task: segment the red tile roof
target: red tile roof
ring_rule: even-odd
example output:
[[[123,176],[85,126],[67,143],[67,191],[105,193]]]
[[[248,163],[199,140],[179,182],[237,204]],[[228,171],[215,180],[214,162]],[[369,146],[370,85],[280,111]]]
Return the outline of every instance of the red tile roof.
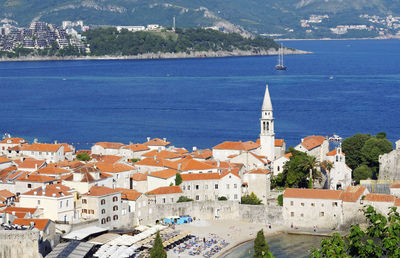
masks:
[[[125,164],[119,163],[113,163],[115,164],[101,162],[97,162],[96,165],[101,171],[110,173],[114,173],[125,172],[134,170],[134,167]]]
[[[275,139],[275,147],[282,147],[284,143],[284,139]]]
[[[51,144],[39,143],[35,143],[31,145],[23,145],[21,149],[23,150],[30,151],[34,151],[51,152],[56,152],[63,146],[60,144]]]
[[[398,207],[400,206],[400,198],[397,198],[395,201],[394,205]]]
[[[30,219],[16,218],[13,222],[14,225],[30,226],[32,221],[34,224],[34,228],[36,228],[41,231],[43,231],[50,222],[50,220],[48,219]]]
[[[198,161],[191,158],[186,158],[181,161],[178,163],[176,168],[181,171],[198,170],[207,170],[214,169],[217,167],[212,165],[205,163],[207,162]],[[180,166],[178,165],[179,163],[180,165]]]
[[[213,147],[213,149],[219,149],[238,150],[246,150],[246,151],[255,149],[259,147],[260,145],[257,143],[250,141],[244,142],[238,141],[240,142],[226,141]]]
[[[286,189],[283,196],[285,198],[294,198],[315,199],[324,199],[339,200],[341,195],[342,191],[338,190],[333,190],[315,189],[311,189],[291,188],[286,188]]]
[[[129,200],[136,201],[142,194],[142,193],[137,191],[133,189],[119,188],[115,188],[115,190],[123,192],[121,194],[121,198],[125,200]]]
[[[5,144],[19,144],[26,143],[26,140],[22,138],[13,137],[11,138],[5,138],[4,140],[0,141],[0,143]]]
[[[337,149],[335,149],[331,151],[326,154],[326,156],[335,156],[337,153]],[[344,155],[346,154],[342,152],[343,156]]]
[[[11,162],[11,160],[5,157],[0,156],[0,163],[4,163]]]
[[[73,150],[70,146],[69,144],[65,143],[59,143],[64,146],[64,153],[70,152],[74,151]]]
[[[37,171],[38,174],[46,174],[55,175],[64,174],[69,172],[69,170],[60,168],[55,166],[52,164],[48,166],[40,169],[38,170]]]
[[[0,196],[6,198],[6,199],[9,198],[16,196],[15,194],[5,189],[1,190],[0,191]]]
[[[180,173],[177,170],[173,169],[167,169],[163,170],[150,173],[150,176],[159,177],[157,178],[167,179],[173,177],[178,173]]]
[[[187,150],[184,148],[175,148],[173,151],[180,154],[185,154],[189,153],[188,150]]]
[[[270,172],[269,170],[261,169],[255,169],[250,171],[249,170],[248,174],[269,174]]]
[[[204,159],[208,159],[212,157],[212,151],[210,149],[206,149],[204,150],[198,150],[191,153],[191,155],[194,157],[192,158]]]
[[[43,175],[33,174],[25,174],[16,179],[18,181],[35,182],[44,182],[42,183],[55,181],[57,180],[53,177]]]
[[[84,165],[84,163],[80,161],[70,161],[67,160],[59,162],[57,164],[58,167],[64,167],[71,168],[71,169],[79,167]]]
[[[109,155],[98,155],[92,154],[92,156],[91,157],[95,159],[99,162],[110,163],[115,163],[121,160],[123,158],[119,156]]]
[[[172,194],[183,193],[182,189],[178,186],[168,186],[166,187],[160,187],[151,191],[150,191],[146,194],[151,195],[157,195]]]
[[[145,174],[140,173],[136,173],[131,176],[132,180],[137,181],[147,181],[147,175]]]
[[[304,138],[302,143],[300,144],[308,150],[311,150],[321,145],[327,138],[328,137],[320,136],[312,135],[314,136],[308,136]]]
[[[286,153],[284,156],[289,159],[290,159],[290,158],[292,155],[292,153]]]
[[[165,146],[170,145],[170,142],[168,142],[158,138],[155,138],[145,143],[144,144],[144,145],[149,146]]]
[[[15,213],[15,215],[19,218],[24,218],[27,213],[34,214],[36,212],[37,208],[33,208],[19,207],[6,207],[3,211],[7,213],[12,214],[14,211]]]
[[[128,149],[134,151],[132,152],[136,152],[150,150],[150,148],[143,144],[130,144],[132,145],[127,145],[122,148],[124,149]]]
[[[400,182],[399,183],[398,181],[393,183],[388,187],[391,188],[400,188]]]
[[[119,149],[125,145],[121,143],[109,142],[99,142],[94,145],[98,145],[104,148],[105,149]]]
[[[108,187],[102,186],[92,186],[89,191],[89,192],[82,195],[89,196],[102,196],[119,193],[122,192]]]
[[[180,154],[173,152],[165,150],[160,151],[156,150],[152,150],[152,151],[147,152],[141,155],[144,157],[152,157],[156,156],[157,158],[172,159],[178,158],[182,157],[182,154]]]
[[[19,160],[15,160],[15,162],[17,165],[19,169],[35,169],[37,165],[37,169],[38,168],[42,167],[45,163],[45,160],[38,160],[31,158],[25,158],[22,162]]]
[[[73,194],[69,192],[72,190],[68,187],[64,185],[58,184],[53,184],[51,185],[47,185],[44,191],[42,187],[40,187],[36,188],[27,192],[22,194],[23,195],[39,196],[43,196],[57,198],[65,196],[70,196]]]
[[[373,194],[367,194],[364,199],[364,200],[372,202],[391,202],[393,203],[396,199],[396,197],[392,195],[381,194],[377,194],[371,193]]]
[[[185,181],[189,181],[206,180],[219,180],[221,177],[222,176],[218,173],[197,173],[193,174],[181,174],[182,180]]]
[[[366,191],[366,187],[358,185],[359,186],[351,186],[347,187],[346,191],[343,191],[341,195],[340,199],[345,202],[355,202],[359,200],[365,192]]]

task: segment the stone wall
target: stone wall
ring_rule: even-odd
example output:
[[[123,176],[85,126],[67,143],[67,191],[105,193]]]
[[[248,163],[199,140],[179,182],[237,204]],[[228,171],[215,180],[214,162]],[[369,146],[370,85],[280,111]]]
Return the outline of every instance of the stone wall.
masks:
[[[400,180],[400,149],[395,149],[389,153],[379,156],[379,180]]]
[[[13,230],[0,230],[0,258],[20,257],[27,258],[37,258],[42,257],[38,250],[39,235],[39,231],[33,230],[34,231],[28,230],[23,230],[19,231]]]
[[[165,217],[188,215],[201,219],[214,220],[240,220],[252,223],[274,223],[281,222],[282,214],[282,207],[273,204],[267,205],[244,205],[234,201],[206,201],[202,202],[191,202],[168,204],[161,204],[149,206],[149,213],[148,220],[144,223],[154,223],[155,221]]]

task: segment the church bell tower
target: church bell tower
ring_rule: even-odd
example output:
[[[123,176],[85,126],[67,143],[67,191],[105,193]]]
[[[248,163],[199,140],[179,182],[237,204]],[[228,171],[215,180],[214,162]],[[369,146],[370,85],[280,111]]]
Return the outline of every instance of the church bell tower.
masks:
[[[269,92],[267,84],[266,87],[263,103],[260,122],[261,126],[260,137],[260,141],[261,149],[260,154],[267,157],[271,161],[275,161],[275,155],[274,151],[275,147],[275,140],[274,125],[273,110]]]

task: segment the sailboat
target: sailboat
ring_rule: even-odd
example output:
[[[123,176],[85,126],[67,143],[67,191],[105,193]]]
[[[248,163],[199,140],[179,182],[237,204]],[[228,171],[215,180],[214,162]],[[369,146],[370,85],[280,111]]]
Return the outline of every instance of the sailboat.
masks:
[[[282,43],[278,51],[278,64],[274,67],[276,67],[276,70],[286,70],[286,66],[283,63],[283,46]]]

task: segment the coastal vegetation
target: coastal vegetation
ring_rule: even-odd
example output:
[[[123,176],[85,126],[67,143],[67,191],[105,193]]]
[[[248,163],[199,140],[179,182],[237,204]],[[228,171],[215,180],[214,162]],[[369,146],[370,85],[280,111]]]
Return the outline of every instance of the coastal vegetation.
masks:
[[[353,178],[358,182],[361,180],[370,178],[375,180],[378,176],[379,170],[379,155],[381,155],[389,152],[393,150],[393,145],[386,137],[386,133],[379,133],[375,136],[368,134],[356,134],[350,137],[345,139],[342,144],[342,149],[346,156],[346,163],[353,171]]]
[[[177,202],[178,203],[185,202],[189,202],[194,201],[194,200],[186,196],[180,196]]]
[[[279,194],[281,195],[278,195],[277,199],[278,203],[279,206],[283,206],[283,194]]]
[[[88,31],[82,34],[86,37],[87,44],[89,44],[91,55],[97,56],[110,55],[135,55],[149,53],[178,53],[182,52],[189,53],[195,51],[226,51],[231,52],[237,50],[256,51],[267,50],[272,48],[277,49],[279,45],[271,39],[261,37],[249,38],[244,37],[236,33],[225,33],[211,29],[194,28],[182,29],[177,27],[175,31],[165,29],[159,32],[153,31],[144,31],[132,32],[125,29],[119,31],[113,27],[108,28],[101,28]]]
[[[90,159],[90,155],[86,152],[81,152],[76,155],[77,160],[82,161],[89,161]]]
[[[175,185],[178,186],[183,182],[182,178],[180,174],[181,173],[176,173],[175,181]]]
[[[377,212],[372,206],[364,207],[364,212],[368,226],[364,229],[357,225],[351,225],[350,232],[347,236],[342,236],[337,233],[332,234],[331,238],[323,239],[319,248],[315,248],[311,250],[311,257],[372,257],[400,257],[400,216],[397,207],[392,207],[387,217]]]
[[[260,205],[262,204],[262,202],[254,193],[253,191],[250,195],[243,195],[241,198],[241,204]]]
[[[221,201],[225,201],[228,199],[224,196],[222,196],[217,198],[219,199],[217,200]]]
[[[268,242],[267,244],[262,228],[261,230],[257,232],[257,235],[254,241],[254,258],[273,258],[274,256],[269,249]]]
[[[320,178],[321,176],[320,172],[316,170],[317,164],[315,157],[310,156],[303,152],[297,151],[293,147],[289,147],[287,153],[291,153],[292,155],[287,163],[283,167],[283,172],[279,174],[271,179],[271,188],[288,187],[311,188],[313,179]]]
[[[156,235],[152,249],[150,251],[150,258],[166,258],[167,256],[167,254],[162,243],[162,240],[160,235],[158,231],[156,234]]]

